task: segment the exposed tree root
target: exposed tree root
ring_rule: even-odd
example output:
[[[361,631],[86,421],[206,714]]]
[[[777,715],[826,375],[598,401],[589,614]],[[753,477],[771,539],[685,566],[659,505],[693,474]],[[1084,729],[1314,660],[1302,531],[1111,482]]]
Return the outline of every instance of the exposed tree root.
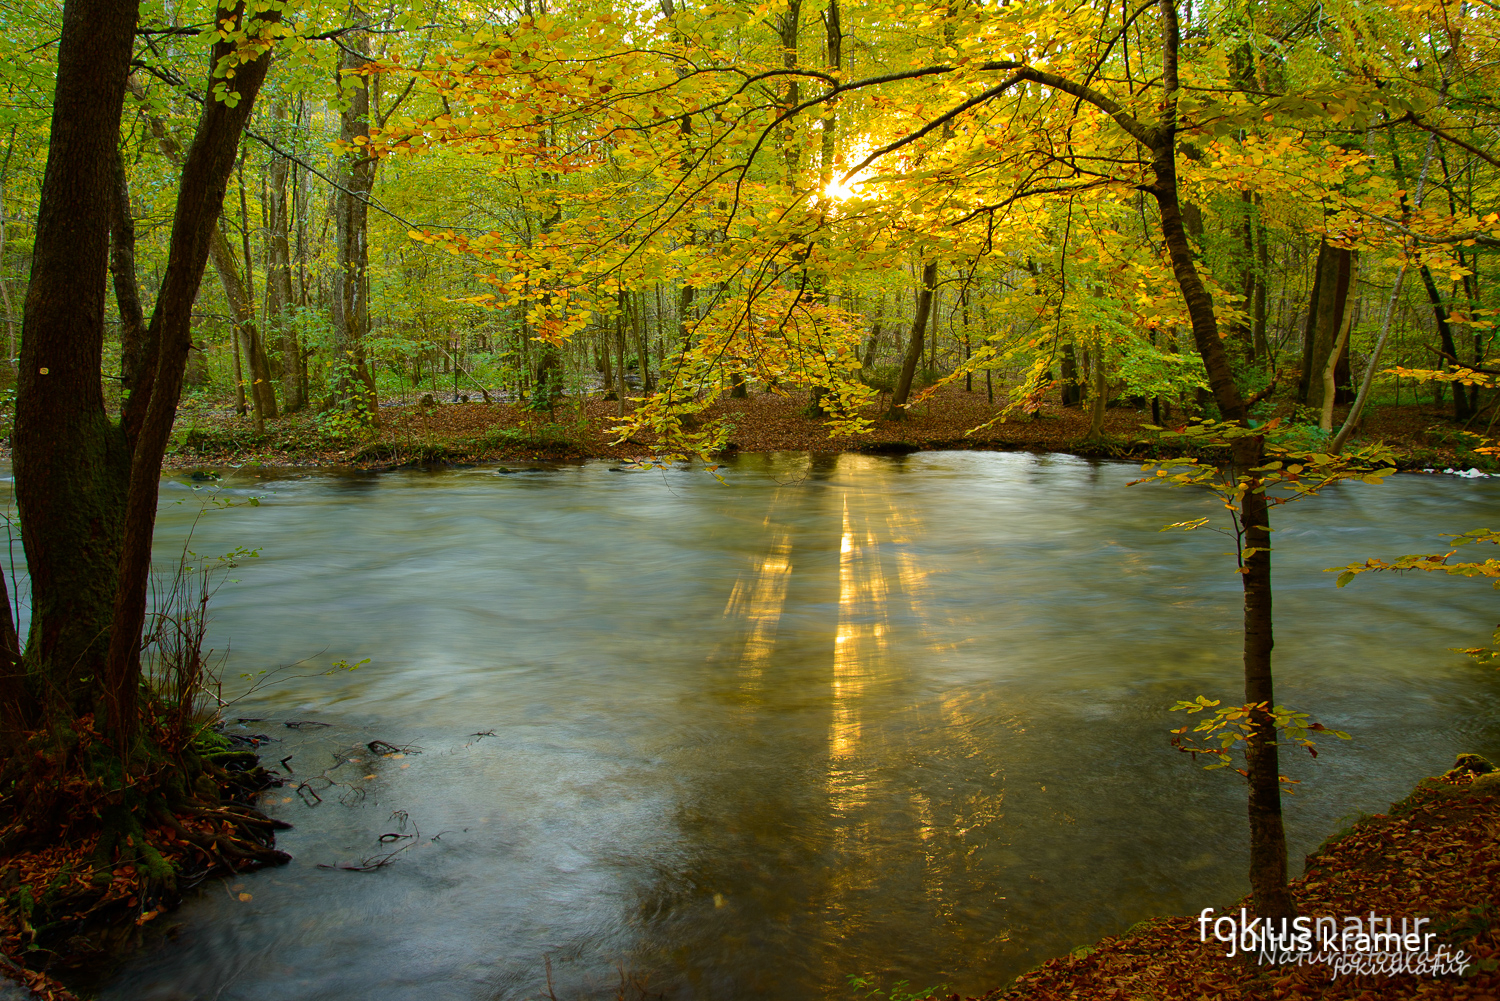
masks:
[[[156,733],[151,757],[125,768],[101,756],[109,751],[84,719],[76,729],[83,738],[31,735],[25,748],[33,753],[11,755],[0,775],[0,816],[10,812],[18,819],[0,830],[0,974],[22,982],[48,1001],[67,1001],[75,996],[57,979],[100,967],[137,944],[143,926],[180,902],[182,894],[213,874],[245,871],[286,862],[290,857],[274,847],[274,831],[291,826],[262,815],[253,804],[256,793],[281,781],[262,769],[253,753],[214,748],[215,735],[197,745],[172,748],[173,741]],[[101,755],[98,761],[84,761],[90,752]]]

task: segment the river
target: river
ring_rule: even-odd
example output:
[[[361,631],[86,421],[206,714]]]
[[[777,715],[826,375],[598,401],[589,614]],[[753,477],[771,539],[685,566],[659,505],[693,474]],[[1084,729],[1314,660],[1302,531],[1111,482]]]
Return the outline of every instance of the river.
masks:
[[[273,736],[265,760],[320,789],[321,803],[288,787],[269,791],[265,808],[296,826],[279,837],[290,865],[212,883],[156,927],[146,950],[105,985],[102,998],[363,1001],[525,999],[615,998],[621,980],[672,999],[850,998],[850,973],[977,995],[1045,959],[1154,915],[1225,905],[1247,890],[1244,789],[1231,771],[1206,772],[1167,745],[1175,699],[1239,697],[1239,582],[1223,535],[1159,531],[1164,524],[1215,512],[1210,496],[1128,484],[1138,467],[1058,456],[951,452],[896,456],[742,455],[713,478],[700,471],[617,472],[598,462],[502,475],[492,468],[368,475],[231,475],[216,493],[182,475],[164,480],[158,555],[169,560],[185,543],[204,556],[253,547],[216,596],[210,642],[221,653],[225,697],[262,685],[226,710],[238,732]],[[1301,784],[1286,805],[1293,867],[1347,814],[1378,811],[1464,750],[1500,757],[1500,675],[1446,649],[1487,642],[1497,596],[1484,582],[1371,575],[1338,590],[1324,568],[1368,557],[1437,550],[1439,535],[1500,522],[1500,483],[1400,475],[1383,486],[1349,485],[1274,512],[1278,698],[1356,736],[1285,763]],[[389,866],[367,873],[324,868],[405,847]],[[400,756],[369,753],[373,739],[412,749]]]

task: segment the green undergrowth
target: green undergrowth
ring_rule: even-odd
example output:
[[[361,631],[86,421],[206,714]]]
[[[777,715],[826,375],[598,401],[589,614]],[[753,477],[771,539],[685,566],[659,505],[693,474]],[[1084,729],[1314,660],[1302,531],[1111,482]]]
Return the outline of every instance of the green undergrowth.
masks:
[[[353,451],[349,457],[352,462],[409,465],[483,459],[498,453],[506,454],[523,453],[533,456],[578,454],[584,447],[574,430],[564,425],[550,423],[541,425],[490,429],[478,435],[448,438],[429,436],[419,439],[371,441]]]

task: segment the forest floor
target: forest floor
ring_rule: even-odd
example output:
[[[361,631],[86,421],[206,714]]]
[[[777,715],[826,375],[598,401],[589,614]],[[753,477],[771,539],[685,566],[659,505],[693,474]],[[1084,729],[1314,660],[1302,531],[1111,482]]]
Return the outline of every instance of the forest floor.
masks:
[[[251,417],[236,415],[223,400],[187,400],[179,412],[168,464],[172,469],[243,465],[385,469],[425,463],[555,461],[601,458],[625,461],[651,457],[654,441],[647,436],[620,441],[618,403],[595,397],[582,405],[564,399],[551,414],[535,414],[505,403],[384,404],[380,409],[381,427],[370,431],[344,417],[306,411],[268,421],[264,435],[255,434]],[[942,388],[900,421],[878,420],[866,436],[831,436],[823,420],[807,415],[807,394],[754,394],[746,399],[719,399],[708,408],[702,419],[727,417],[734,423],[730,451],[910,451],[932,449],[1031,450],[1110,458],[1149,458],[1163,451],[1143,425],[1152,423],[1150,411],[1118,406],[1107,410],[1102,438],[1090,440],[1088,411],[1049,400],[1035,415],[998,420],[1002,407],[988,403],[984,390],[969,392],[956,385]],[[1401,469],[1449,468],[1497,471],[1493,460],[1472,451],[1481,441],[1482,421],[1466,432],[1447,411],[1426,403],[1370,408],[1355,441],[1383,441],[1395,449]],[[1284,402],[1276,412],[1289,418],[1294,408]],[[1184,421],[1178,413],[1162,422],[1175,427]]]
[[[1334,978],[1325,964],[1265,966],[1226,957],[1227,945],[1216,940],[1210,923],[1205,942],[1198,915],[1145,920],[1125,933],[1050,961],[983,997],[983,1001],[1103,1001],[1114,999],[1290,1001],[1305,998],[1375,1001],[1418,998],[1497,1001],[1500,991],[1500,787],[1500,771],[1482,777],[1458,768],[1440,778],[1424,780],[1408,798],[1332,837],[1307,860],[1306,874],[1290,884],[1300,915],[1335,917],[1342,933],[1346,916],[1394,918],[1399,932],[1402,918],[1429,917],[1422,931],[1438,933],[1433,943],[1464,951],[1470,964],[1466,976],[1347,974]],[[1248,898],[1219,913],[1238,917]]]

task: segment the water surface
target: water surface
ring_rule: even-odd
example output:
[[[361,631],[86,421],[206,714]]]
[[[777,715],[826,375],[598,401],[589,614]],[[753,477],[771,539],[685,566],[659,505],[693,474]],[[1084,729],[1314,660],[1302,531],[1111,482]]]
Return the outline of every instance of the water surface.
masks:
[[[1234,774],[1202,771],[1166,744],[1177,698],[1238,696],[1239,583],[1223,536],[1159,532],[1163,524],[1215,512],[1211,497],[1127,485],[1137,467],[1027,454],[927,453],[907,457],[746,455],[726,467],[722,484],[699,472],[616,473],[603,462],[501,476],[492,469],[228,481],[219,499],[262,502],[204,511],[187,478],[165,481],[159,555],[169,559],[196,518],[194,552],[255,548],[216,597],[212,645],[225,652],[225,694],[244,691],[243,673],[266,685],[228,710],[277,740],[267,761],[337,781],[311,806],[287,788],[269,794],[266,808],[297,826],[281,836],[290,866],[217,883],[165,920],[164,933],[103,992],[106,999],[265,1001],[538,998],[615,997],[621,974],[673,999],[844,998],[853,972],[977,995],[1045,959],[1149,916],[1224,904],[1247,890],[1243,790]],[[1500,754],[1500,677],[1446,649],[1483,643],[1496,619],[1496,595],[1482,582],[1369,576],[1337,591],[1325,566],[1438,548],[1437,534],[1497,523],[1497,484],[1399,476],[1383,487],[1351,486],[1276,512],[1277,695],[1358,738],[1287,766],[1303,784],[1287,806],[1293,866],[1347,814],[1378,810],[1464,751]],[[380,854],[380,834],[421,832],[394,865],[367,874],[318,867]],[[375,738],[422,751],[379,758],[361,746]],[[323,675],[335,660],[360,668]]]

